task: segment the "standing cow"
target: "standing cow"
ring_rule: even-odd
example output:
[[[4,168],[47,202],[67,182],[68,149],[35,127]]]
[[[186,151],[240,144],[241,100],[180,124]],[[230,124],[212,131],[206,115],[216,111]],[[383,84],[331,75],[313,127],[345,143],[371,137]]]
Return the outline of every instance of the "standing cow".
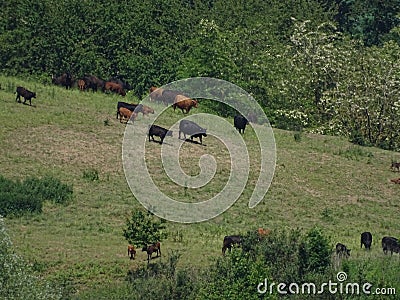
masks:
[[[240,246],[242,243],[242,237],[238,235],[232,235],[230,236],[225,236],[223,242],[222,251],[222,255],[225,255],[226,249],[228,249],[230,253],[232,247],[235,245]]]
[[[172,137],[173,132],[157,125],[149,125],[148,138],[150,143],[150,137],[154,142],[154,136],[157,136],[161,138],[160,144],[162,144],[166,136],[170,136]]]
[[[207,137],[206,130],[206,129],[199,126],[199,125],[192,121],[186,120],[181,120],[179,127],[179,139],[181,139],[181,133],[185,134],[184,135],[184,139],[186,139],[186,135],[190,136],[191,141],[193,141],[193,138],[199,138],[200,140],[200,144],[202,144],[202,136]]]
[[[173,106],[174,112],[177,107],[181,109],[182,113],[185,113],[188,114],[192,107],[198,108],[198,101],[196,100],[194,100],[182,95],[177,95],[174,101],[174,102]]]
[[[58,77],[54,77],[56,76],[52,75],[52,83],[58,85],[63,86],[67,89],[71,89],[74,82],[73,78],[70,72],[67,72]]]
[[[245,129],[247,124],[249,123],[247,119],[244,116],[240,115],[236,115],[234,118],[234,126],[239,132],[240,133],[244,134]]]
[[[385,237],[382,238],[382,245],[383,251],[386,255],[388,251],[390,251],[392,256],[393,252],[398,253],[400,253],[400,246],[397,238],[385,236]]]
[[[36,93],[28,90],[23,87],[17,87],[16,92],[16,100],[17,102],[21,102],[20,96],[21,98],[21,95],[24,99],[23,105],[24,104],[25,104],[28,99],[29,101],[29,105],[31,105],[31,100],[32,98],[36,98]]]
[[[363,232],[361,235],[361,249],[364,244],[365,249],[370,250],[372,242],[372,234],[369,232]]]
[[[337,243],[336,248],[336,253],[339,258],[343,258],[342,257],[346,258],[350,256],[350,253],[351,249],[348,249],[345,245],[341,243]]]

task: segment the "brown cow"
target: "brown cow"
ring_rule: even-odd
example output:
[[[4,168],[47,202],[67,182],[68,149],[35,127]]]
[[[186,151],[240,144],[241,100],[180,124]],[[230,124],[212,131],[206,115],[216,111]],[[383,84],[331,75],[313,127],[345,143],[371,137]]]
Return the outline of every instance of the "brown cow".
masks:
[[[120,84],[112,82],[106,82],[104,86],[103,92],[104,91],[110,91],[118,94],[125,97],[126,93],[125,91]]]
[[[132,245],[128,245],[128,257],[129,255],[131,260],[135,258],[136,251],[134,246]]]
[[[86,87],[85,81],[83,79],[79,79],[77,82],[78,87],[80,91],[84,91]]]
[[[396,184],[400,184],[400,178],[395,178],[397,179],[391,179],[390,181]]]
[[[156,252],[157,256],[157,257],[161,256],[161,251],[160,242],[157,242],[153,244],[148,246],[144,246],[142,249],[142,251],[146,251],[148,255],[148,259],[147,257],[148,262],[149,262],[151,258],[153,253]]]
[[[198,104],[197,100],[194,100],[182,95],[178,95],[175,97],[175,101],[173,105],[174,110],[174,112],[177,107],[181,109],[182,111],[182,113],[189,113],[192,107],[198,108]]]
[[[398,162],[392,162],[391,167],[392,171],[395,171],[397,168],[397,171],[400,171],[400,163]]]
[[[154,114],[154,109],[148,106],[144,105],[143,104],[142,111],[143,116],[145,115],[147,116],[149,114]]]
[[[150,101],[161,101],[161,97],[164,90],[162,88],[158,88],[154,86],[153,86],[149,89],[150,95]]]
[[[133,112],[130,110],[124,107],[120,107],[119,109],[120,121],[122,124],[122,119],[125,118],[127,119],[126,123],[128,123],[130,119],[132,122],[133,123],[137,116],[137,113]]]
[[[264,238],[270,234],[271,232],[271,230],[269,229],[258,228],[257,232],[258,234],[259,240],[263,239]]]

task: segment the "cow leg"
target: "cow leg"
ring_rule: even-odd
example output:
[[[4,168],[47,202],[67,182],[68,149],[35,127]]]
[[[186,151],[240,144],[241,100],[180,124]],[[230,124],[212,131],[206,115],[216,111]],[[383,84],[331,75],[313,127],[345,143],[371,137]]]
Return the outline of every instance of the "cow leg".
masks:
[[[18,95],[17,93],[16,100],[16,101],[20,103],[21,102],[20,97],[19,93]]]

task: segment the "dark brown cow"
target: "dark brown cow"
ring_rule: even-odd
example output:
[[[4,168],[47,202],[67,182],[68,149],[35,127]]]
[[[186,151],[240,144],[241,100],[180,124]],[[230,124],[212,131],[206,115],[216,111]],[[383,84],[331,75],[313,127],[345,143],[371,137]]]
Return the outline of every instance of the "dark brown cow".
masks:
[[[192,107],[198,108],[198,101],[196,100],[191,99],[183,95],[177,95],[175,98],[175,100],[173,106],[174,112],[176,108],[177,108],[181,109],[182,113],[189,113]]]
[[[126,94],[125,90],[123,88],[120,84],[113,82],[106,82],[103,89],[104,92],[109,91],[116,93],[122,96],[125,96]]]
[[[396,184],[400,184],[400,178],[394,178],[396,179],[391,179],[390,181]]]
[[[67,72],[58,77],[54,77],[56,76],[52,75],[52,83],[58,85],[63,86],[67,89],[71,89],[74,82],[72,75],[68,72]]]
[[[105,82],[105,81],[93,75],[87,75],[82,79],[85,81],[85,85],[87,89],[92,89],[93,92],[96,92],[99,88],[102,89],[104,88]]]
[[[344,244],[338,243],[337,242],[336,249],[336,253],[339,258],[346,258],[350,256],[350,253],[351,249],[348,249]]]
[[[391,167],[392,171],[396,171],[397,168],[397,171],[400,171],[400,163],[398,162],[392,162]]]
[[[242,242],[242,237],[238,235],[232,235],[230,236],[225,236],[223,242],[222,251],[222,255],[225,255],[226,249],[229,249],[229,253],[234,245],[240,246]]]
[[[161,256],[161,251],[160,242],[156,242],[158,243],[153,243],[153,244],[148,246],[144,246],[142,249],[142,251],[146,251],[148,255],[148,259],[147,257],[148,263],[152,257],[152,255],[155,251],[157,255],[157,257]]]
[[[136,253],[135,247],[132,245],[128,245],[128,255],[132,261],[135,257]]]
[[[29,100],[29,105],[31,105],[31,100],[32,98],[36,98],[36,93],[34,92],[32,92],[23,87],[17,87],[16,92],[16,100],[17,102],[21,102],[20,96],[21,98],[21,95],[24,99],[23,105],[24,104],[26,103],[26,100]]]

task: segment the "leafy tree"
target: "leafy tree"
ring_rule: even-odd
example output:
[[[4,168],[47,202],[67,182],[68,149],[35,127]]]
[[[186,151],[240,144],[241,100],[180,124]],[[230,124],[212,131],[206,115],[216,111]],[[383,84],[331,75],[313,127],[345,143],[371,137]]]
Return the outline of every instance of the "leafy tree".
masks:
[[[164,219],[159,219],[149,212],[145,213],[140,210],[133,212],[131,218],[126,220],[126,227],[123,231],[123,235],[129,243],[143,246],[157,242],[159,242],[167,236],[166,232],[163,230],[166,228]]]

